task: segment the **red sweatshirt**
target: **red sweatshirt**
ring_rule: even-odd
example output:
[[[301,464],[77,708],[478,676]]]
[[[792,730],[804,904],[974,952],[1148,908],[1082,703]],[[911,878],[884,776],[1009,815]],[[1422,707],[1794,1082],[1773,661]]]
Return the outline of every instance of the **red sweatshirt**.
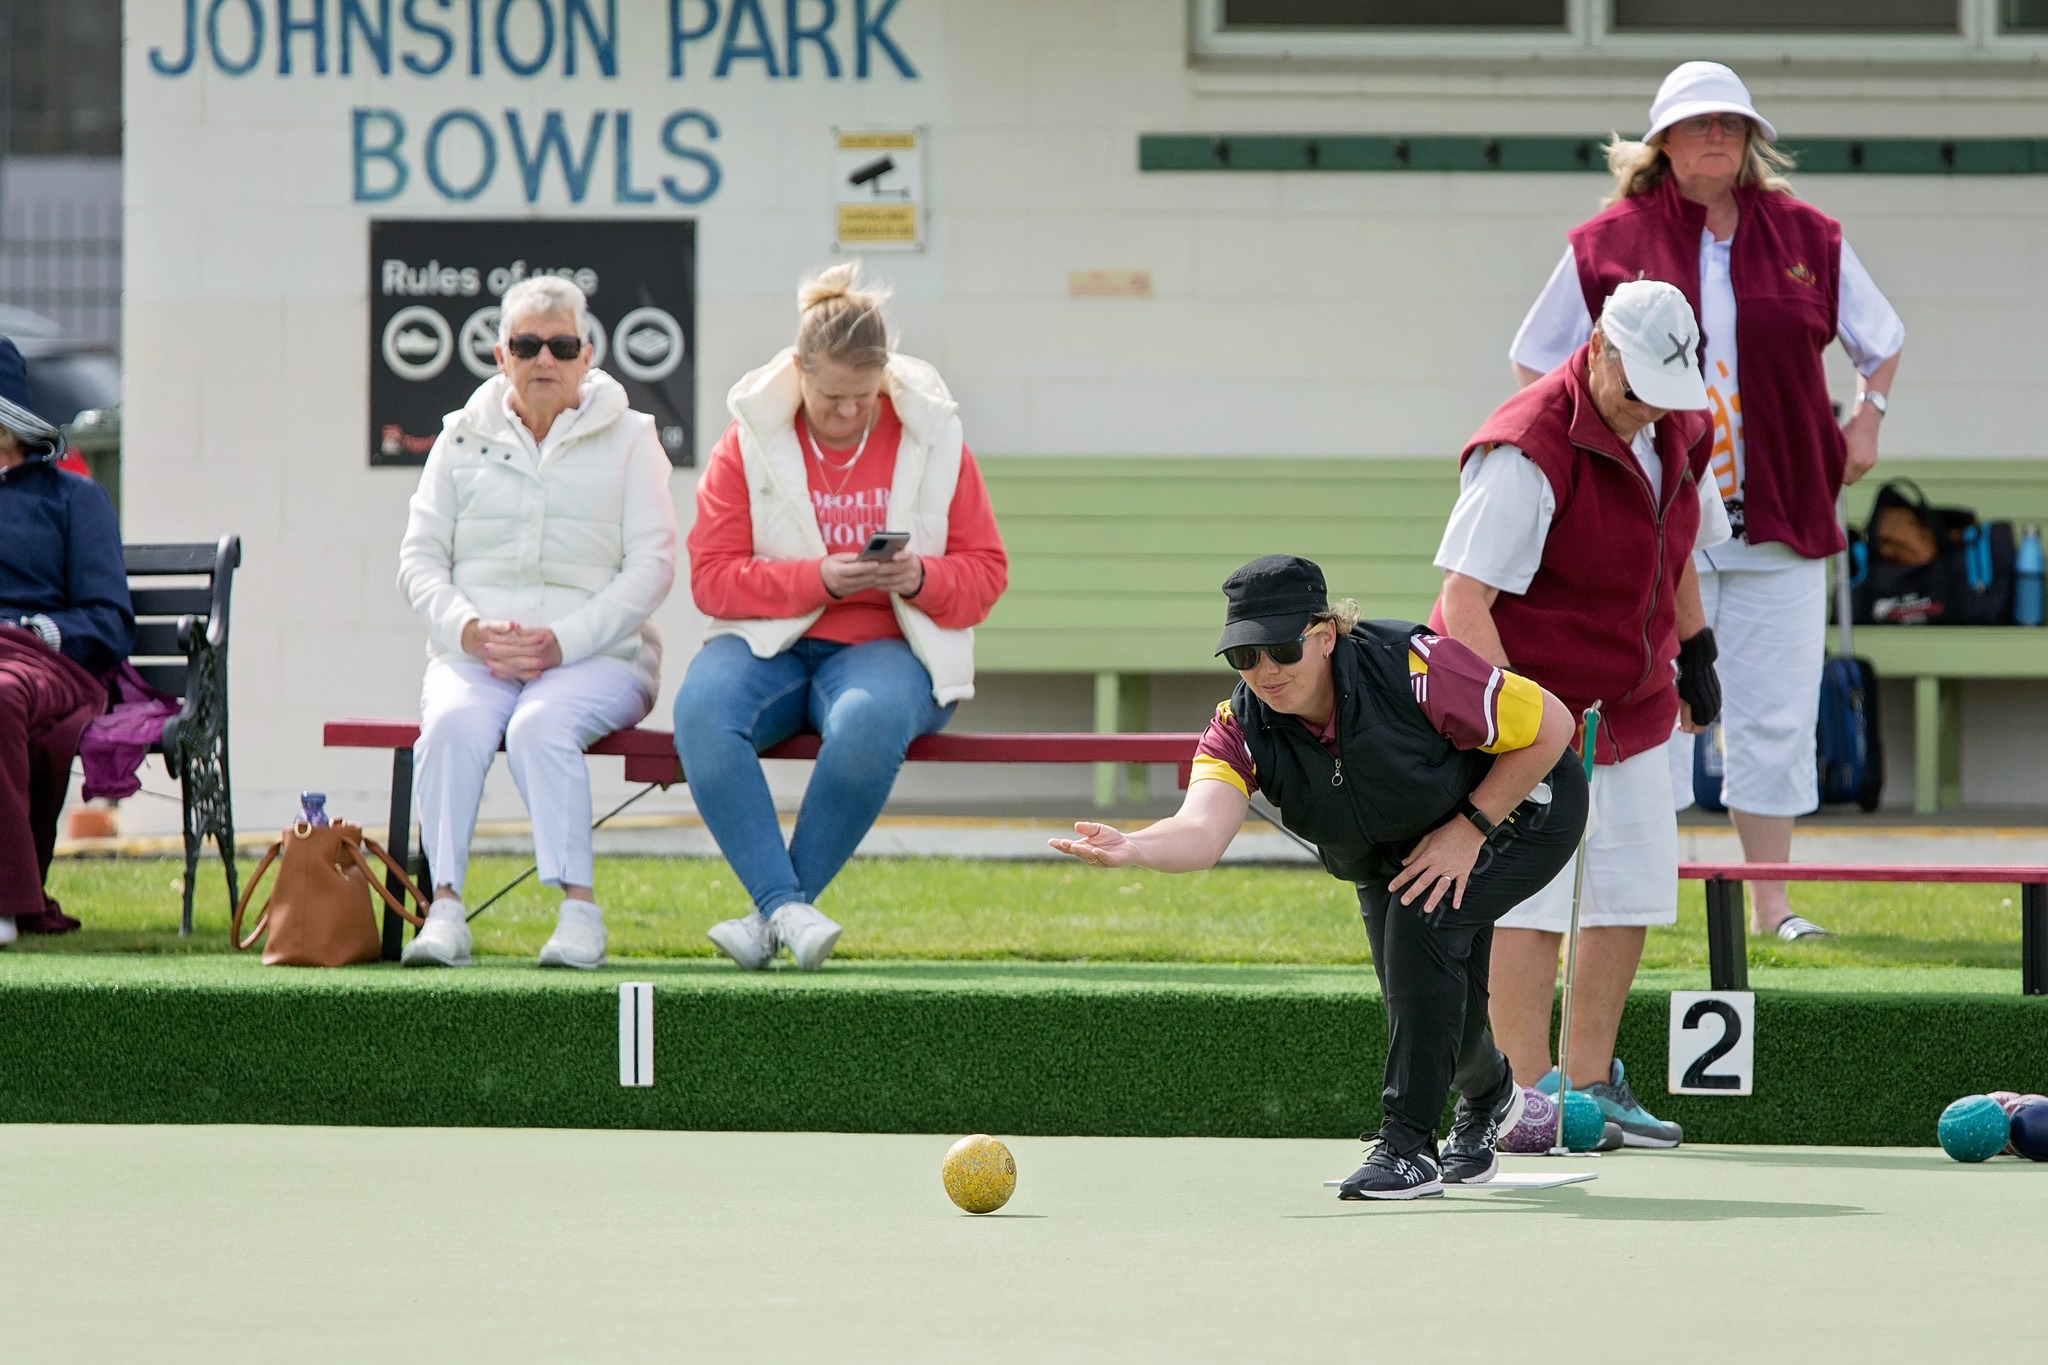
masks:
[[[836,601],[825,591],[818,560],[767,560],[754,555],[749,491],[736,424],[729,426],[712,451],[697,487],[697,518],[687,538],[692,596],[699,609],[715,619],[785,619],[824,609],[805,637],[848,644],[903,636],[886,592],[858,592]],[[971,453],[963,445],[958,483],[948,511],[948,543],[944,555],[923,555],[924,586],[910,601],[942,628],[965,629],[982,623],[1007,585],[1007,558],[984,485]],[[902,424],[884,395],[862,459],[844,476],[820,468],[801,412],[797,419],[814,513],[830,551],[858,552],[873,532],[884,530]],[[846,454],[834,451],[835,464]]]

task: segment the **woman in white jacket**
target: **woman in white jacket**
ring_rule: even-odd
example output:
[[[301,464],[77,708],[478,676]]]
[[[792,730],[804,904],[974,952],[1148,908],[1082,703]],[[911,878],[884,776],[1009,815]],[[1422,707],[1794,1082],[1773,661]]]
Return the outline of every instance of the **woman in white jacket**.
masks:
[[[650,618],[674,582],[677,529],[668,486],[669,465],[649,416],[632,410],[619,383],[591,367],[582,290],[558,277],[536,277],[512,287],[502,300],[497,359],[502,370],[445,420],[410,504],[398,581],[430,633],[414,793],[435,893],[425,926],[403,952],[407,966],[465,966],[471,945],[461,893],[484,781],[501,741],[531,820],[540,880],[564,894],[557,927],[540,954],[540,965],[592,968],[605,962],[606,930],[594,897],[589,778],[583,751],[589,742],[646,716],[658,686],[661,644]]]

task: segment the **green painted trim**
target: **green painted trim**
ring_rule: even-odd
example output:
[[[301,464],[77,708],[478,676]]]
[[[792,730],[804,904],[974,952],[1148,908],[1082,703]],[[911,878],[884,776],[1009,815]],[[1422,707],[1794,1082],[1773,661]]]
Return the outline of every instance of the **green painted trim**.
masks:
[[[1140,172],[1193,171],[1380,171],[1605,173],[1603,137],[1467,136],[1368,136],[1344,134],[1147,134],[1139,134],[1138,157]],[[1779,145],[1797,159],[1800,172],[1811,174],[1954,175],[2048,175],[2048,139],[2002,138],[1813,138]]]

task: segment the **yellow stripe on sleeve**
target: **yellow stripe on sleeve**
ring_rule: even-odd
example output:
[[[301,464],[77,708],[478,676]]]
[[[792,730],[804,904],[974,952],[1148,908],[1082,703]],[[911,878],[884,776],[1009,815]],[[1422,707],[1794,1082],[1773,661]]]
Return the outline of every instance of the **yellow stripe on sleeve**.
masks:
[[[1411,675],[1427,674],[1428,670],[1428,663],[1412,648],[1408,651],[1407,660],[1407,667]]]
[[[1190,781],[1213,780],[1226,782],[1249,798],[1247,785],[1235,769],[1222,759],[1207,755],[1197,755],[1193,761]]]
[[[1501,683],[1495,698],[1496,742],[1482,747],[1485,753],[1495,754],[1527,748],[1535,742],[1543,715],[1543,690],[1532,681],[1515,673],[1501,670]]]

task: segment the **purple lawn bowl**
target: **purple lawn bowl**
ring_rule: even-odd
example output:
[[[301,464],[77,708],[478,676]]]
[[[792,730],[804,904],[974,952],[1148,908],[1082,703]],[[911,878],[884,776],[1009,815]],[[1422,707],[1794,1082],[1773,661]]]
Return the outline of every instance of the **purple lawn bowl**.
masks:
[[[1497,1148],[1504,1153],[1538,1154],[1549,1151],[1557,1140],[1557,1111],[1554,1097],[1526,1086],[1523,1090],[1524,1107],[1521,1118],[1512,1130],[1500,1137]]]

